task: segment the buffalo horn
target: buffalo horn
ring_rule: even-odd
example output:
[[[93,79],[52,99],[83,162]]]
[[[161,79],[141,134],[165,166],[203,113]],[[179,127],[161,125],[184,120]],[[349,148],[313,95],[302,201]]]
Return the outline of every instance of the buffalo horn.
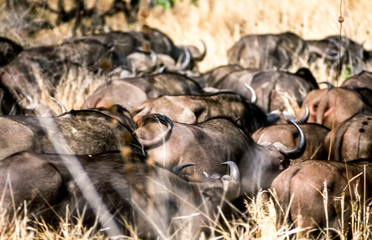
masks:
[[[231,161],[228,161],[224,162],[220,165],[228,165],[230,169],[230,180],[236,181],[240,181],[240,176],[239,169],[235,162]]]
[[[172,169],[172,172],[176,174],[177,175],[179,175],[181,171],[185,168],[192,166],[194,166],[197,164],[193,162],[186,162],[184,163],[179,164]]]
[[[309,117],[310,113],[309,109],[305,104],[305,112],[304,116],[299,120],[295,122],[298,124],[301,124],[306,123]]]
[[[156,65],[158,61],[157,54],[154,52],[156,51],[150,50],[150,53],[151,59],[154,65]]]
[[[162,73],[166,70],[168,66],[166,65],[164,65],[160,67],[158,71],[158,73]]]
[[[182,47],[182,48],[184,52],[184,56],[183,54],[181,55],[182,57],[185,56],[185,60],[184,61],[181,65],[180,68],[181,70],[185,70],[190,63],[191,59],[191,55],[189,51],[186,47]],[[179,59],[179,60],[183,60],[181,59],[183,58]]]
[[[34,105],[34,102],[32,98],[28,95],[22,92],[19,92],[19,94],[23,97],[27,99],[30,104],[30,105]]]
[[[289,159],[294,159],[298,158],[304,153],[306,146],[306,139],[304,134],[300,127],[297,124],[293,117],[289,117],[287,121],[295,126],[299,132],[300,136],[299,144],[298,145],[295,149],[291,150],[287,150],[284,148],[280,148],[279,151],[281,153]]]
[[[327,81],[322,81],[324,82],[319,82],[319,86],[321,84],[326,84],[328,89],[332,89],[334,87],[331,82]]]
[[[67,111],[64,105],[59,101],[55,98],[50,96],[50,99],[54,101],[54,102],[58,104],[58,105],[61,109],[62,113],[66,113]]]
[[[257,96],[255,91],[249,84],[245,84],[245,85],[249,90],[251,93],[251,103],[255,103],[254,104],[257,102]]]

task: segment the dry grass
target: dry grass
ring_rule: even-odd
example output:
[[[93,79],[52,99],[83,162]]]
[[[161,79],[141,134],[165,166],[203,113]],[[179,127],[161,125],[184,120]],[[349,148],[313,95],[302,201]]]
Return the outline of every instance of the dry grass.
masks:
[[[285,31],[292,31],[306,39],[317,39],[338,34],[340,30],[338,19],[340,12],[340,0],[315,0],[311,1],[295,0],[264,0],[260,1],[252,0],[199,0],[196,6],[185,0],[179,2],[174,8],[166,11],[160,8],[152,9],[145,23],[166,33],[178,44],[191,44],[201,47],[200,38],[206,43],[208,51],[206,58],[199,66],[201,71],[205,71],[213,67],[227,63],[226,55],[227,49],[243,36],[250,33],[277,33]],[[284,226],[279,231],[275,230],[275,215],[273,202],[265,199],[261,193],[247,205],[247,209],[257,224],[252,226],[241,218],[227,224],[228,229],[221,232],[223,239],[288,239],[288,226]],[[27,218],[21,218],[10,221],[0,212],[0,239],[104,239],[102,232],[94,233],[80,225],[73,225],[68,222],[61,222],[61,230],[57,231],[52,230],[44,223],[40,223],[38,228],[29,227]],[[5,0],[0,0],[0,35],[9,37],[25,46],[36,46],[46,44],[60,43],[64,39],[71,37],[71,24],[67,23],[48,31],[42,31],[32,37],[24,35],[23,28],[26,23],[19,20],[18,16],[12,12],[5,12]],[[345,19],[342,30],[343,34],[364,45],[368,49],[372,49],[370,26],[372,19],[372,5],[369,0],[361,1],[343,0],[342,13]],[[59,86],[56,97],[66,105],[68,109],[78,108],[84,99],[103,79],[93,80],[94,76],[72,70],[66,74],[63,86]],[[128,25],[121,14],[107,20],[113,30],[139,29],[140,24]],[[363,239],[365,229],[355,228],[355,239]],[[98,4],[103,8],[107,7],[110,1],[98,0]],[[330,80],[328,76],[323,76],[322,80]],[[54,16],[45,16],[50,19]]]
[[[151,26],[159,29],[167,34],[178,44],[192,44],[201,47],[200,39],[206,42],[208,49],[207,57],[200,65],[200,70],[204,71],[216,66],[227,63],[226,56],[227,49],[242,36],[252,33],[277,33],[285,31],[292,31],[306,39],[316,39],[339,34],[340,26],[338,19],[340,12],[340,0],[315,0],[311,1],[293,0],[265,0],[261,1],[249,0],[199,0],[197,5],[190,4],[190,1],[184,0],[175,5],[172,9],[165,11],[159,6],[151,10],[149,16],[145,21]],[[372,6],[369,1],[362,1],[342,0],[342,14],[345,19],[341,33],[364,45],[368,49],[372,49],[370,27]],[[32,38],[24,37],[19,31],[19,22],[14,20],[14,13],[7,13],[1,16],[4,24],[0,25],[0,33],[27,45],[39,45],[48,43],[59,42],[71,36],[71,25],[65,23],[51,31],[44,31]],[[115,30],[139,29],[139,24],[128,25],[122,15],[118,15],[108,20],[107,24]],[[111,1],[98,0],[98,5],[105,10]],[[6,1],[0,0],[0,4]]]

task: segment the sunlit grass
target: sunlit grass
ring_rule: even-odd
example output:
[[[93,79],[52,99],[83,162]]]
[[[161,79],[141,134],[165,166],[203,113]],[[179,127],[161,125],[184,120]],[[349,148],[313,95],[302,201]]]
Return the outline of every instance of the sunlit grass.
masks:
[[[206,71],[214,67],[227,63],[226,53],[228,48],[243,36],[252,33],[277,33],[285,31],[292,31],[306,39],[318,39],[339,33],[340,26],[338,20],[340,12],[339,6],[340,0],[316,0],[312,1],[290,0],[279,1],[275,0],[258,1],[254,0],[199,0],[196,5],[184,0],[176,4],[174,8],[165,11],[160,7],[152,9],[145,23],[162,31],[169,35],[176,44],[192,44],[202,48],[201,39],[207,44],[207,56],[199,65],[200,71]],[[290,230],[290,226],[284,226],[278,230],[275,229],[275,213],[273,200],[268,199],[265,193],[261,192],[254,198],[246,202],[246,208],[251,216],[249,221],[244,217],[230,221],[223,217],[222,221],[226,227],[216,226],[215,230],[222,235],[221,239],[290,239],[290,233],[302,232],[299,228]],[[4,212],[0,212],[0,239],[107,239],[102,231],[97,232],[82,225],[81,220],[74,224],[67,219],[61,221],[59,230],[52,229],[47,223],[41,222],[35,223],[23,215],[15,219],[9,220]],[[22,22],[19,17],[12,12],[5,12],[5,0],[0,0],[0,35],[9,37],[27,47],[59,43],[65,39],[71,37],[71,23],[66,23],[48,31],[41,31],[33,37],[24,35]],[[98,76],[80,69],[69,69],[57,89],[55,97],[65,105],[68,110],[79,109],[86,96],[93,92],[97,86],[107,80],[104,76]],[[370,26],[372,19],[372,4],[368,1],[358,1],[344,0],[342,13],[345,18],[342,33],[363,44],[368,49],[372,49]],[[368,219],[360,214],[362,208],[366,212],[370,212],[370,206],[363,205],[363,199],[357,199],[353,221],[353,233],[354,239],[366,239],[372,235],[364,224]],[[114,30],[140,29],[140,23],[128,25],[122,14],[108,19],[107,24]],[[320,67],[312,70],[316,76],[318,81],[333,81],[333,73],[329,73],[325,67]],[[47,103],[59,112],[58,106],[51,102],[48,96],[44,94],[38,103]],[[101,7],[107,7],[107,1],[97,0]],[[137,239],[135,232],[127,239]]]

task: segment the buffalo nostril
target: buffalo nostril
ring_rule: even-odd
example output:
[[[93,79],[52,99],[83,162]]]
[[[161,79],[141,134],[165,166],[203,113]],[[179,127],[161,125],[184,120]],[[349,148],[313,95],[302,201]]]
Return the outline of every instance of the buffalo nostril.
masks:
[[[364,125],[368,125],[368,122],[367,121],[363,121],[362,124]]]
[[[360,129],[359,130],[360,133],[364,133],[365,131],[366,130],[362,128]]]

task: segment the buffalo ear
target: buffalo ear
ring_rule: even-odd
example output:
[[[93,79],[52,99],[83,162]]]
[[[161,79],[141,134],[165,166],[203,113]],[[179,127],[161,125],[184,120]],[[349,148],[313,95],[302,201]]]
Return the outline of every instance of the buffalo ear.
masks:
[[[155,147],[164,143],[168,140],[171,134],[173,127],[173,122],[169,118],[164,115],[160,114],[148,114],[141,118],[138,122],[138,128],[134,132],[135,135],[140,144],[141,144],[145,147]]]

